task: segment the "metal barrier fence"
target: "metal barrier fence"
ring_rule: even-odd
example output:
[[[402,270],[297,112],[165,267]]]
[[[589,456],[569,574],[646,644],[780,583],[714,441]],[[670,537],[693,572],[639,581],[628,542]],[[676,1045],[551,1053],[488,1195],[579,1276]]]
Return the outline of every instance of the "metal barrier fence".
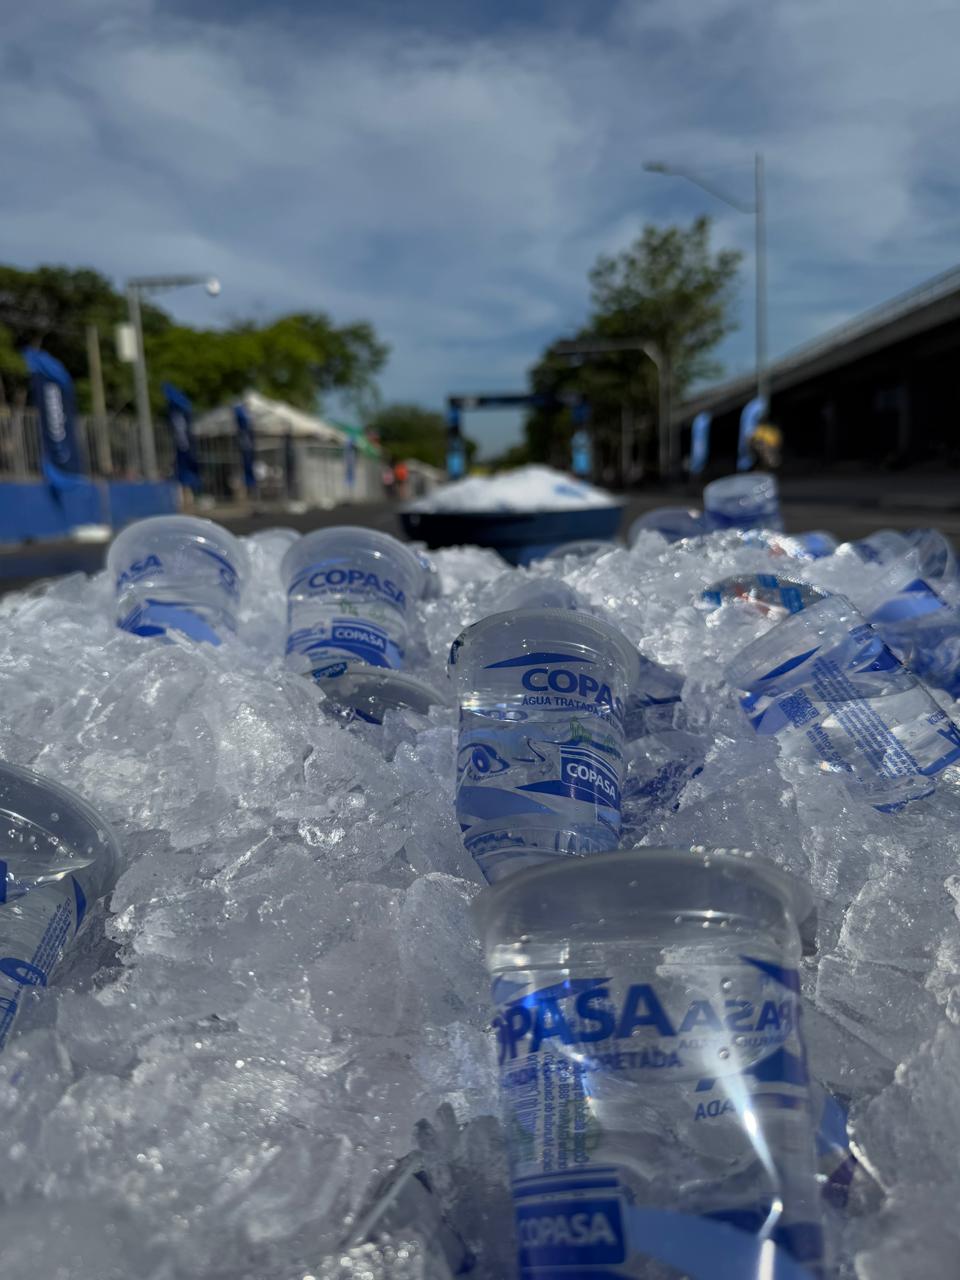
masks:
[[[290,440],[257,436],[254,468],[257,480],[257,499],[266,502],[297,501],[309,506],[331,507],[341,503],[375,501],[383,496],[380,459],[358,454],[349,461],[342,447],[307,439]],[[88,473],[96,478],[139,479],[143,474],[136,421],[125,416],[105,421],[81,416],[77,418],[78,439]],[[36,481],[42,478],[40,432],[36,411],[31,409],[0,409],[0,481]],[[230,437],[201,437],[195,442],[202,492],[225,504],[247,498],[241,456],[235,440]],[[156,448],[159,476],[174,478],[174,452],[169,432],[156,431]]]

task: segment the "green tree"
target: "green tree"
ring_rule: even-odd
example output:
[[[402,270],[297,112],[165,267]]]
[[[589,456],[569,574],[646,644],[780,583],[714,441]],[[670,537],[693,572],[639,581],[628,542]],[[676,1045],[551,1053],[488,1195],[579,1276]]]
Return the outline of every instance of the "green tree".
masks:
[[[207,409],[252,389],[310,411],[316,408],[324,392],[341,391],[356,414],[363,414],[376,400],[375,375],[386,361],[388,348],[377,339],[371,325],[358,323],[338,328],[323,314],[302,313],[285,316],[262,326],[246,322],[225,330],[197,330],[175,324],[144,340],[151,379],[151,393],[158,406],[162,401],[160,382],[172,381],[189,395],[198,410]]]
[[[633,245],[615,255],[601,255],[590,272],[591,317],[577,339],[641,340],[657,348],[668,368],[673,402],[685,395],[694,381],[718,376],[721,370],[709,353],[735,327],[732,315],[736,278],[742,255],[738,251],[710,249],[711,220],[700,216],[688,227],[646,225]],[[544,396],[544,405],[531,412],[525,429],[530,455],[544,461],[567,462],[573,425],[569,409],[562,408],[562,397],[582,396],[590,403],[595,441],[602,454],[614,455],[623,412],[637,425],[644,450],[648,454],[656,432],[658,378],[655,365],[638,350],[585,357],[576,365],[549,347],[531,373],[532,389]]]
[[[81,412],[90,408],[86,344],[86,325],[95,324],[100,334],[103,377],[108,404],[119,411],[132,397],[131,371],[116,358],[113,340],[114,326],[126,319],[126,302],[105,277],[90,269],[73,269],[62,266],[42,266],[32,271],[0,265],[0,345],[17,353],[25,346],[36,343],[61,360],[75,381]],[[0,373],[7,398],[26,391],[26,372],[22,362],[0,362]],[[147,304],[143,308],[144,332],[153,334],[171,323],[166,315],[157,308]]]
[[[377,404],[376,377],[389,352],[366,321],[339,326],[322,313],[299,313],[282,316],[265,324],[241,323],[222,330],[199,330],[175,324],[163,310],[146,301],[141,306],[152,403],[158,411],[163,405],[160,383],[168,380],[182,387],[202,412],[251,388],[311,410],[325,393],[337,390],[357,414],[369,413]],[[90,409],[86,340],[86,326],[96,324],[100,335],[103,376],[108,408],[115,412],[133,408],[132,369],[117,359],[113,338],[115,324],[127,321],[126,299],[100,274],[91,270],[46,265],[31,271],[0,265],[0,395],[26,394],[26,372],[18,351],[36,342],[62,361],[76,383],[81,412]]]
[[[442,413],[409,403],[395,403],[384,407],[370,417],[367,424],[368,431],[377,434],[386,453],[398,458],[413,458],[442,469],[446,464],[447,424]],[[477,450],[474,440],[464,439],[467,457],[470,462]]]

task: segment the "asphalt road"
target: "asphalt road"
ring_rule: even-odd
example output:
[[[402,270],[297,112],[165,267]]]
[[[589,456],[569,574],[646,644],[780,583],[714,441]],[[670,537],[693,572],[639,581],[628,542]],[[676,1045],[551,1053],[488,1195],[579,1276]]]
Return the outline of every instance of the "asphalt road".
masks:
[[[783,511],[787,531],[827,530],[843,541],[863,536],[880,527],[898,528],[936,526],[960,545],[960,505],[954,506],[952,496],[932,488],[928,496],[920,486],[905,494],[850,492],[855,486],[817,485],[824,497],[814,500],[788,483],[783,484]],[[0,550],[0,594],[20,589],[38,580],[77,571],[92,573],[102,568],[107,547],[63,542],[42,542]],[[281,525],[304,532],[337,524],[356,524],[402,535],[395,505],[384,503],[345,506],[327,511],[316,510],[297,516],[275,511],[237,515],[221,510],[211,515],[239,535]],[[695,504],[697,500],[677,492],[653,491],[628,497],[621,530],[624,534],[634,519],[657,506]]]

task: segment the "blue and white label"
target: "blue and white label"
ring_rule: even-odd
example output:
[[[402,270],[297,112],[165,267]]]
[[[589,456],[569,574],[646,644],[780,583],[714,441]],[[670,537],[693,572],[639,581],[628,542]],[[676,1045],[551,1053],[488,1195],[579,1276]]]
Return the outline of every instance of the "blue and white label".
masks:
[[[406,610],[406,597],[404,591],[389,577],[357,567],[339,564],[331,565],[321,563],[306,568],[293,579],[288,591],[289,596],[304,595],[322,597],[326,596],[374,598],[401,611]]]
[[[621,831],[624,731],[624,690],[617,684],[617,666],[600,655],[571,646],[569,651],[544,647],[510,655],[485,664],[476,677],[478,692],[462,704],[457,767],[457,812],[465,846],[491,880],[537,855],[593,852],[616,847]],[[457,662],[457,645],[453,646],[451,663]]]
[[[896,658],[869,624],[856,626],[836,638],[791,657],[742,685],[741,703],[757,734],[780,737],[787,746],[796,738],[805,742],[810,753],[836,772],[848,774],[855,784],[867,790],[879,810],[892,811],[933,791],[932,778],[948,766],[960,762],[960,731]]]
[[[25,955],[0,955],[0,1050],[4,1045],[19,1011],[20,996],[24,988],[45,987],[65,948],[82,923],[87,910],[87,899],[79,880],[72,874],[62,880],[27,889],[32,909],[31,920],[42,932],[35,946]]]
[[[759,1243],[779,1213],[773,1237],[778,1268],[769,1274],[799,1280],[822,1254],[808,1075],[802,1037],[798,973],[762,956],[729,954],[718,966],[661,964],[650,974],[509,971],[493,983],[503,1117],[510,1152],[521,1276],[644,1277],[652,1260],[686,1269],[685,1274],[753,1280]],[[682,1215],[668,1210],[685,1181],[699,1188]],[[744,1268],[717,1271],[710,1258],[719,1250]],[[753,1189],[734,1170],[758,1169]]]
[[[286,655],[298,655],[303,659],[316,680],[339,676],[351,665],[357,664],[396,669],[403,665],[404,650],[383,627],[370,620],[334,617],[330,621],[292,631],[287,638]]]
[[[221,637],[208,618],[191,601],[161,600],[146,597],[118,620],[118,627],[138,636],[164,638],[172,629],[194,640],[219,646],[222,642]],[[228,631],[234,631],[233,620],[228,614],[220,613],[219,622]]]

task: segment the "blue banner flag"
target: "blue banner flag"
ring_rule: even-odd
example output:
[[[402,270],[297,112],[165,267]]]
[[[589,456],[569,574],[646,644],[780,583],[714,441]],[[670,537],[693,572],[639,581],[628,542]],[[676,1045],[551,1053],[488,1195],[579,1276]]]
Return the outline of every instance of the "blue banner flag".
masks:
[[[354,440],[351,436],[347,440],[344,446],[344,463],[345,481],[348,488],[352,490],[355,484],[357,448]]]
[[[234,408],[234,413],[237,429],[237,442],[242,461],[244,485],[248,493],[253,493],[257,487],[257,482],[254,468],[255,454],[255,439],[253,423],[243,403],[238,403]]]
[[[580,429],[574,433],[571,439],[571,463],[574,474],[582,479],[590,476],[592,469],[592,446],[589,434],[585,429]]]
[[[755,397],[747,403],[741,414],[737,461],[737,472],[749,470],[752,462],[752,457],[750,449],[750,439],[766,413],[766,401],[761,397]]]
[[[200,489],[199,465],[196,455],[192,427],[193,406],[191,401],[179,388],[168,382],[162,382],[161,389],[166,401],[166,415],[173,439],[175,450],[175,473],[178,484],[197,493]]]
[[[690,475],[698,475],[702,473],[709,459],[711,416],[708,412],[702,411],[695,416],[691,429],[691,448],[689,469]]]
[[[447,471],[449,479],[456,480],[463,476],[465,470],[466,460],[462,438],[458,435],[451,435],[448,440],[447,453]]]
[[[42,465],[45,477],[52,486],[70,489],[86,482],[84,462],[77,433],[74,386],[71,377],[61,362],[45,351],[29,346],[21,352],[30,374],[32,398],[38,414],[42,446]]]

